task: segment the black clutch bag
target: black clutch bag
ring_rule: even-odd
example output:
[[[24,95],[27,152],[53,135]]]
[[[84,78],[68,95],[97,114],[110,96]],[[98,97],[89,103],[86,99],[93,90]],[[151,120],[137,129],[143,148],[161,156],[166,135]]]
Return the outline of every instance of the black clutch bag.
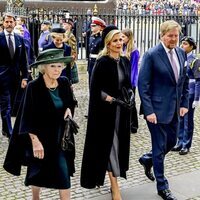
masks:
[[[64,132],[61,143],[61,147],[63,151],[73,151],[75,149],[74,134],[77,134],[78,132],[79,127],[75,121],[69,116],[68,115],[65,119],[65,127]]]

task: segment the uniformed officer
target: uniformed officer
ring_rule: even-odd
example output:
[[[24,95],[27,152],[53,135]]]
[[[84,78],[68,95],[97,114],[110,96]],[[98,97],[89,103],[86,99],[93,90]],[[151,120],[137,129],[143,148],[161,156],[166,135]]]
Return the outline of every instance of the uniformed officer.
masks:
[[[40,52],[43,50],[44,46],[50,44],[52,41],[50,36],[51,22],[46,20],[44,20],[41,24],[41,32],[38,42],[39,53]]]
[[[197,105],[199,105],[200,99],[200,61],[192,51],[196,49],[196,43],[193,38],[189,36],[186,36],[181,39],[181,46],[185,51],[187,54],[187,60],[188,64],[187,67],[187,71],[189,78],[189,109],[187,114],[183,117],[181,117],[179,131],[178,136],[178,140],[177,145],[171,150],[175,151],[179,151],[179,155],[184,155],[188,153],[191,147],[193,135],[194,125],[194,110]]]
[[[105,21],[98,17],[92,17],[91,30],[92,33],[91,34],[89,44],[89,52],[88,69],[89,79],[89,83],[90,85],[90,80],[93,68],[98,54],[102,48],[101,35],[102,30],[106,27],[106,25]]]

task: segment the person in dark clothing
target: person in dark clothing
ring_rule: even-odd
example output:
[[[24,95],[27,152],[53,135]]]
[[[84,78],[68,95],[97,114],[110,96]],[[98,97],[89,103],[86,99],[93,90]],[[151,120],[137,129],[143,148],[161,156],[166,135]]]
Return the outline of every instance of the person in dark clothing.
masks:
[[[102,31],[106,26],[106,25],[105,21],[98,17],[92,17],[91,30],[91,35],[89,39],[89,52],[88,67],[87,67],[89,78],[89,86],[90,84],[90,80],[93,68],[97,57],[99,52],[102,50],[102,44],[101,35]]]
[[[32,64],[31,67],[38,67],[40,74],[38,78],[28,83],[22,103],[18,114],[16,120],[13,132],[4,163],[4,169],[14,175],[20,175],[21,166],[25,164],[27,165],[27,172],[24,185],[32,187],[32,199],[39,199],[40,189],[42,187],[59,189],[60,199],[65,200],[70,200],[70,186],[71,188],[70,177],[75,171],[74,165],[75,149],[70,152],[64,151],[61,147],[65,124],[65,119],[68,115],[72,117],[74,112],[75,103],[69,80],[65,77],[60,76],[65,63],[69,63],[72,59],[71,56],[67,57],[63,57],[63,50],[55,49],[49,49],[40,53],[35,63]]]
[[[91,23],[92,11],[89,9],[88,8],[87,14],[87,18],[84,20],[82,30],[82,36],[84,40],[84,42],[86,53],[86,59],[90,58],[89,57],[89,40],[91,33],[91,25],[90,27]]]
[[[108,28],[103,29],[105,30],[103,39],[105,46],[102,52],[96,62],[95,67],[92,72],[90,94],[88,118],[86,137],[83,156],[81,172],[81,186],[88,189],[103,186],[106,173],[107,171],[110,179],[112,196],[112,200],[122,200],[117,180],[117,177],[121,177],[126,178],[126,173],[129,168],[128,164],[129,162],[130,138],[130,109],[116,103],[115,99],[123,99],[123,88],[131,92],[130,63],[126,57],[121,56],[122,44],[123,44],[120,32],[116,27]]]
[[[27,61],[26,54],[26,50],[23,38],[17,34],[14,33],[15,19],[14,15],[11,13],[6,13],[3,17],[3,21],[4,31],[0,33],[0,53],[1,57],[0,62],[0,104],[2,124],[2,134],[5,136],[10,137],[12,133],[11,115],[13,107],[16,97],[16,93],[19,88],[25,88],[27,84],[28,74]]]

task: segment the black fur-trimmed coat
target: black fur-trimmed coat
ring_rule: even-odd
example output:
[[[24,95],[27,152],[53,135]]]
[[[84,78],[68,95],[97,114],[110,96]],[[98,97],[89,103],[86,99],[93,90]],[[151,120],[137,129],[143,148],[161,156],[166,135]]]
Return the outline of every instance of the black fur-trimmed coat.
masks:
[[[95,188],[96,186],[100,186],[104,184],[105,175],[107,170],[110,153],[113,142],[114,132],[115,128],[116,112],[117,105],[111,104],[103,100],[101,94],[102,91],[106,93],[115,98],[121,97],[122,93],[120,89],[118,89],[119,81],[117,66],[117,62],[113,59],[108,56],[104,56],[97,60],[92,75],[90,89],[90,96],[89,105],[88,120],[84,150],[83,155],[81,174],[81,186],[87,188]],[[129,168],[129,161],[130,139],[130,110],[121,107],[119,127],[118,135],[119,141],[119,156],[118,154],[120,169],[120,176],[126,178],[126,172]],[[128,59],[121,56],[119,64],[125,77],[121,85],[131,90],[130,73],[130,64]]]

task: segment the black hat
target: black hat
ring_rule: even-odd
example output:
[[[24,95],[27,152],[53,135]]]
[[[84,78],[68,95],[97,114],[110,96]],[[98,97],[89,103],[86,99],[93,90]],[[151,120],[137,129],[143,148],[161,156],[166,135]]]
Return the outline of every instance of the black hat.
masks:
[[[106,37],[109,32],[113,30],[118,30],[118,28],[114,25],[107,25],[109,26],[105,26],[107,27],[103,29],[105,30],[102,31],[102,44],[104,47],[105,39]]]
[[[67,23],[71,25],[73,28],[74,24],[74,23],[72,18],[64,18],[63,21],[63,23]]]
[[[64,50],[62,49],[48,49],[43,51],[42,51],[37,58],[35,62],[35,63],[32,64],[28,67],[32,68],[36,68],[39,65],[43,64],[60,63],[64,63],[66,64],[71,62],[73,57],[69,56],[64,57]]]
[[[45,20],[40,24],[51,25],[51,22],[47,20]]]
[[[182,38],[181,41],[182,43],[182,41],[186,41],[191,45],[189,46],[193,46],[193,49],[196,49],[197,47],[195,40],[190,36],[186,36]]]
[[[63,28],[54,28],[50,31],[53,33],[65,33],[67,31]]]

